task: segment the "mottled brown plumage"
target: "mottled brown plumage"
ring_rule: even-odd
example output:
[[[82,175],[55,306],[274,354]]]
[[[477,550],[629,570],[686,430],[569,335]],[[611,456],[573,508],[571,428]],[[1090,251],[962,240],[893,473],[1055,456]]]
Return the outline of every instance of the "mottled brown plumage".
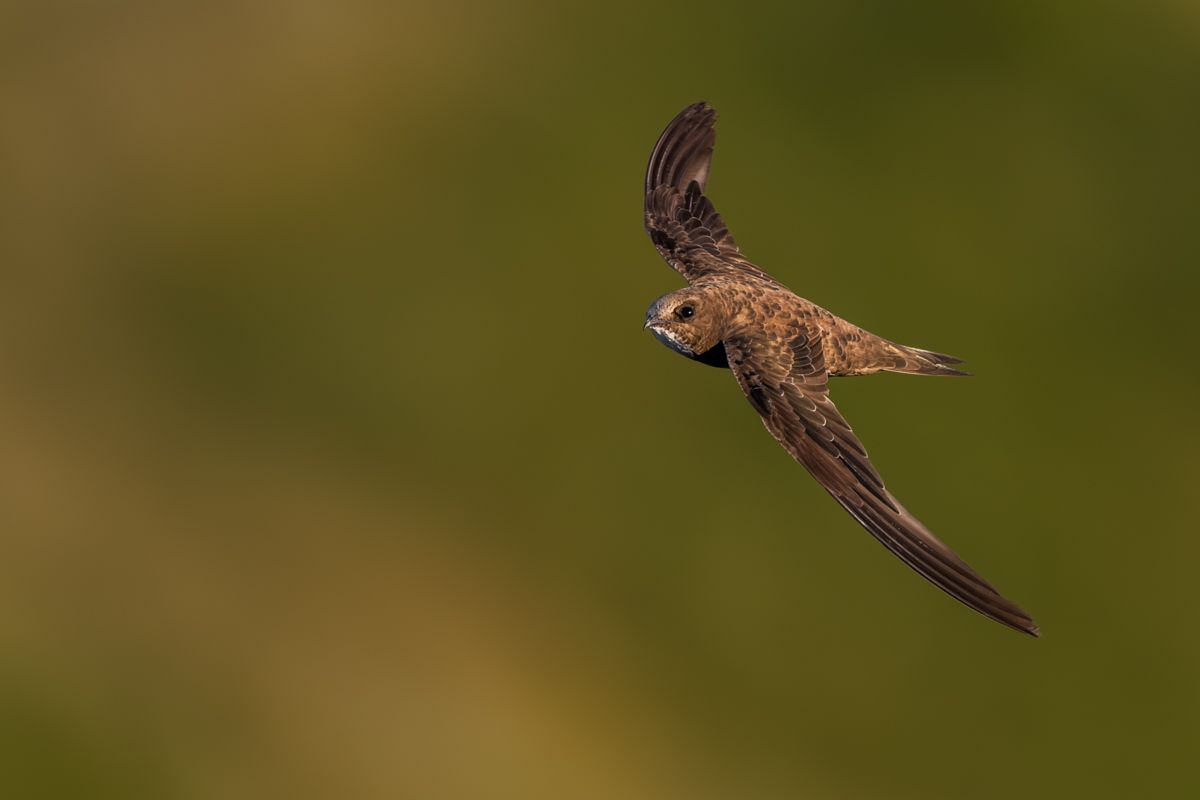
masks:
[[[730,368],[743,391],[771,434],[851,515],[902,561],[956,599],[998,622],[1036,637],[1039,629],[1030,616],[996,590],[933,535],[888,492],[860,442],[828,396],[828,378],[888,371],[928,375],[966,375],[949,365],[961,362],[951,356],[896,344],[841,319],[792,292],[742,255],[724,222],[704,193],[715,141],[715,111],[702,102],[686,108],[666,127],[651,155],[645,183],[645,225],[661,256],[688,281],[689,286],[660,298],[648,309],[645,326],[663,343],[680,354],[711,365]]]

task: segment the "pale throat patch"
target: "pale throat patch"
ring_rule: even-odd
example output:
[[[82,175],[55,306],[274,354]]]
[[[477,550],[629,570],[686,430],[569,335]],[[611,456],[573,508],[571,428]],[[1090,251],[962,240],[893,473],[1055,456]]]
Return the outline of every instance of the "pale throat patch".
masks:
[[[651,332],[660,342],[679,354],[690,357],[694,355],[693,351],[686,345],[676,337],[674,333],[667,329],[654,326],[650,328]]]

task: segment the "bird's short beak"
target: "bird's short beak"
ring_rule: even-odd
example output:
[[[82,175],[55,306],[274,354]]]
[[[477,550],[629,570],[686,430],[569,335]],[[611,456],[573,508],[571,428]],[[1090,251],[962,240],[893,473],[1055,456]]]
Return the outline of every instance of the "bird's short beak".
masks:
[[[644,330],[654,328],[658,325],[659,321],[655,319],[651,318],[652,319],[647,319],[643,327]]]

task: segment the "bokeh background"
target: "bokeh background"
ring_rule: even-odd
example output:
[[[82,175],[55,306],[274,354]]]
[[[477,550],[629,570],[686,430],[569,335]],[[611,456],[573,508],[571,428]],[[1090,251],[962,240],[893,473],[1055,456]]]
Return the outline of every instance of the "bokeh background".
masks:
[[[839,798],[1180,797],[1200,794],[1200,634],[1197,630],[1197,261],[1200,256],[1200,7],[1193,3],[783,3],[259,2],[16,2],[0,8],[0,789],[10,798]],[[682,283],[659,259],[640,228],[642,166],[659,131],[681,107],[702,98],[721,112],[711,192],[746,253],[802,294],[886,337],[967,357],[970,381],[884,376],[836,382],[835,397],[904,503],[1043,624],[1036,642],[972,614],[909,572],[852,522],[764,432],[727,373],[685,362],[641,331],[645,306]]]

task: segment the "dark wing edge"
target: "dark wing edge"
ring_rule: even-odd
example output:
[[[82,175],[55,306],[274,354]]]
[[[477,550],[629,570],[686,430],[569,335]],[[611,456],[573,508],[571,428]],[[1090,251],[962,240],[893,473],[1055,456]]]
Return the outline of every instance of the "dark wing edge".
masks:
[[[734,270],[771,280],[770,276],[743,258],[723,219],[704,194],[715,143],[715,109],[702,102],[691,105],[678,114],[661,134],[651,154],[646,173],[644,219],[646,229],[663,258],[690,282],[711,275]]]
[[[1030,615],[1002,595],[936,537],[887,491],[856,436],[827,395],[827,380],[819,338],[810,337],[799,322],[787,339],[773,341],[727,338],[725,344],[729,364],[745,394],[773,436],[864,528],[914,571],[968,607],[1004,625],[1037,638],[1040,630]]]

